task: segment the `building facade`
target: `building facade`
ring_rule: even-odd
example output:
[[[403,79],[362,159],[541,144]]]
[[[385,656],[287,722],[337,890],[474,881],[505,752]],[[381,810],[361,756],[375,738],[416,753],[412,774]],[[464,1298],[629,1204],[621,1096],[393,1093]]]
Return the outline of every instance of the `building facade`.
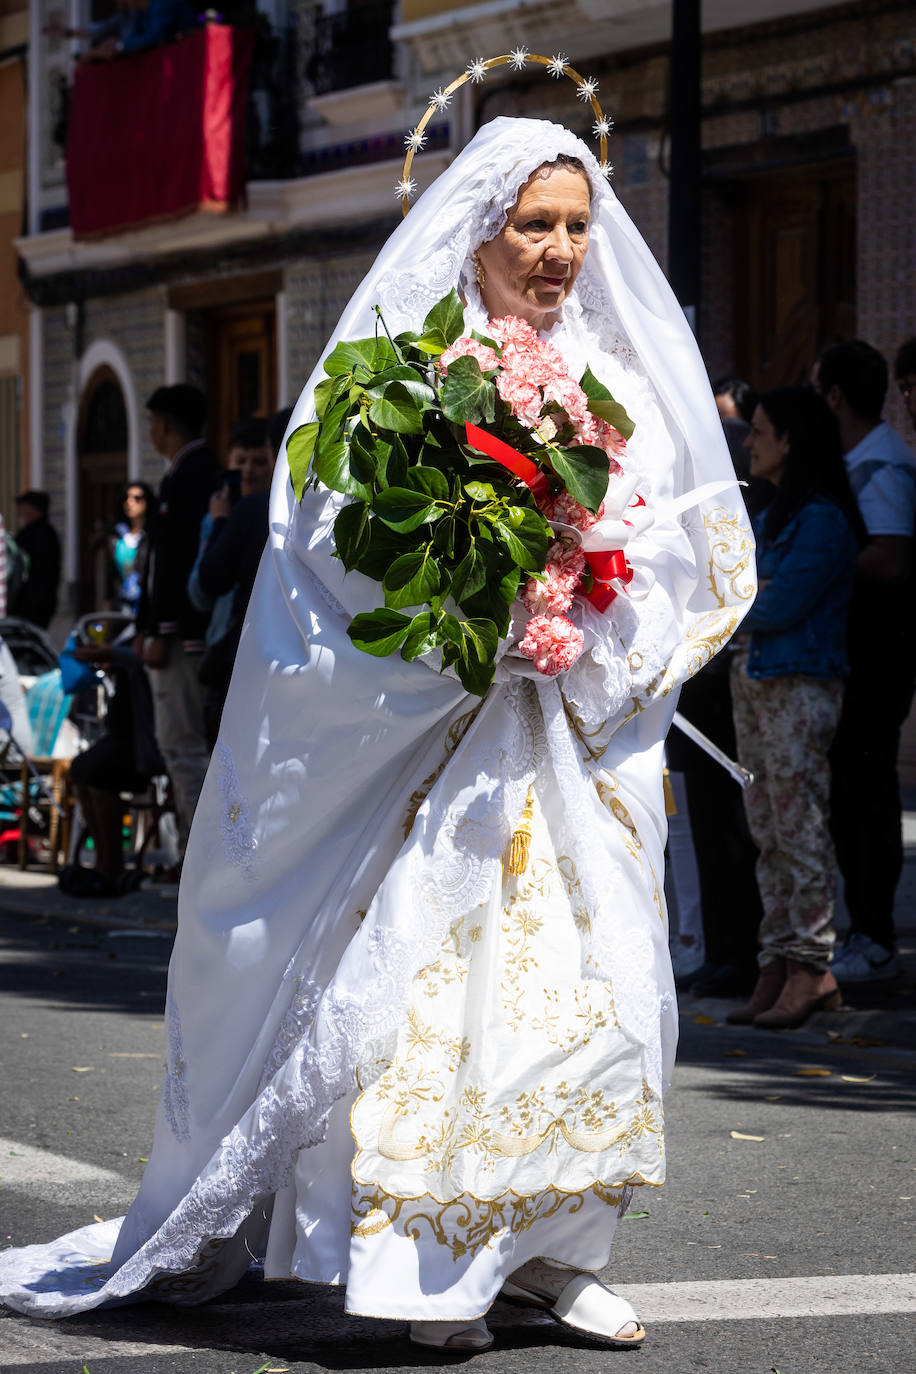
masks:
[[[405,141],[434,91],[473,60],[524,45],[535,53],[560,54],[597,81],[604,108],[616,120],[611,145],[615,189],[661,262],[666,263],[670,5],[643,0],[519,0],[457,5],[431,0],[371,3],[366,0],[261,0],[262,32],[250,95],[247,208],[220,215],[200,213],[83,242],[68,227],[63,147],[67,86],[80,42],[48,31],[57,23],[79,28],[92,17],[89,0],[36,0],[30,8],[28,222],[16,244],[21,281],[20,376],[31,373],[20,429],[28,481],[51,491],[53,510],[64,512],[65,572],[72,608],[86,609],[96,592],[86,550],[97,522],[114,517],[117,491],[127,477],[157,481],[162,469],[145,432],[144,401],[158,383],[186,379],[204,385],[211,403],[210,438],[221,447],[234,420],[294,401],[343,305],[401,212],[394,193]],[[702,283],[697,333],[712,376],[737,372],[763,387],[803,377],[822,344],[858,333],[890,355],[916,328],[916,252],[912,192],[916,177],[916,34],[907,0],[860,0],[839,6],[774,0],[746,5],[705,0],[702,70]],[[553,118],[590,136],[591,115],[567,81],[552,81],[542,68],[501,68],[462,90],[432,121],[412,173],[427,185],[481,123],[503,112]],[[901,406],[893,395],[888,416],[908,435]],[[4,370],[5,325],[0,321],[0,379]]]

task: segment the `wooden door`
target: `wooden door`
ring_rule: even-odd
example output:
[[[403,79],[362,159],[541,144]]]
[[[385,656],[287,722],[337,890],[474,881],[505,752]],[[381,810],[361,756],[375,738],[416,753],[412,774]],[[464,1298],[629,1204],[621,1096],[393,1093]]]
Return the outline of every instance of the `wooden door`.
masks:
[[[207,312],[210,332],[208,395],[216,400],[211,409],[215,431],[210,437],[220,458],[225,461],[229,433],[240,421],[256,416],[268,416],[276,410],[276,324],[275,305],[273,299]]]
[[[819,351],[828,343],[855,336],[855,168],[845,159],[812,167],[775,170],[748,179],[744,186],[738,232],[736,303],[739,370],[763,392],[775,386],[806,380]]]

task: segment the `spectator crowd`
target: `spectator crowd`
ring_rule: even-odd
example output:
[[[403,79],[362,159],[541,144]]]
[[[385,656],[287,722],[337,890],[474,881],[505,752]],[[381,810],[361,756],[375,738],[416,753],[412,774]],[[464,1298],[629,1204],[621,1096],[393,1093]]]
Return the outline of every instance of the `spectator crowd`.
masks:
[[[675,730],[669,738],[668,763],[685,806],[672,827],[672,867],[681,927],[673,946],[677,982],[701,996],[749,997],[729,1021],[777,1028],[800,1025],[815,1009],[838,1002],[840,986],[890,980],[900,972],[893,910],[903,859],[897,756],[916,681],[913,544],[916,522],[916,461],[907,442],[882,418],[890,381],[887,363],[879,351],[860,340],[828,346],[813,365],[810,383],[758,395],[748,383],[730,377],[713,387],[756,537],[759,592],[736,640],[683,688],[680,710],[754,776],[743,794],[727,772]],[[916,337],[899,348],[893,371],[910,419],[916,429]],[[851,925],[844,945],[837,951],[834,911],[839,876]]]

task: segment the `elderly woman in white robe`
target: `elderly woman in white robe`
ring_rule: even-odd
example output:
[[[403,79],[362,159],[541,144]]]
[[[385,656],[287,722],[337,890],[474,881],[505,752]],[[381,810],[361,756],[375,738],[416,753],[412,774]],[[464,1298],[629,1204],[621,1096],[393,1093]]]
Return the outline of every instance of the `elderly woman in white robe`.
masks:
[[[634,581],[603,615],[579,598],[570,614],[585,634],[585,652],[562,678],[544,678],[505,641],[494,683],[482,701],[422,662],[366,658],[345,634],[350,617],[377,605],[378,585],[335,560],[331,529],[343,497],[312,488],[297,506],[283,462],[274,477],[268,548],[255,585],[223,721],[186,856],[167,1002],[167,1066],[152,1158],[128,1217],[0,1257],[0,1297],[17,1309],[57,1317],[119,1298],[194,1303],[230,1287],[261,1248],[266,1276],[345,1285],[348,1312],[408,1320],[419,1344],[485,1349],[491,1340],[483,1315],[498,1295],[540,1305],[578,1331],[626,1345],[644,1336],[634,1311],[591,1275],[607,1263],[617,1215],[633,1187],[658,1187],[666,1175],[662,1099],[672,1068],[677,1023],[664,913],[662,749],[681,683],[731,636],[754,595],[752,542],[706,376],[691,334],[663,277],[584,144],[560,125],[500,118],[485,126],[392,235],[327,344],[372,334],[379,304],[392,331],[419,327],[429,307],[457,285],[470,327],[511,312],[549,336],[576,377],[589,365],[637,425],[623,461],[625,480],[645,497],[647,513],[626,544]],[[503,853],[527,803],[532,846],[524,874],[504,872]],[[292,427],[312,419],[320,365],[302,393]]]

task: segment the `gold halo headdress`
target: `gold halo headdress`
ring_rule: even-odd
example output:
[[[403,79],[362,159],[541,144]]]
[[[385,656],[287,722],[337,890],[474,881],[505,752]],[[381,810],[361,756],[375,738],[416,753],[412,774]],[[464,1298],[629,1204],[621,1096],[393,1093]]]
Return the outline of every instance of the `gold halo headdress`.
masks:
[[[553,77],[567,76],[576,84],[578,98],[590,104],[597,120],[592,133],[599,141],[599,168],[607,178],[614,171],[607,159],[607,138],[613,126],[613,120],[605,116],[597,97],[598,82],[592,78],[585,78],[569,64],[561,53],[552,57],[530,53],[522,46],[509,53],[486,59],[478,58],[471,62],[465,71],[448,85],[434,93],[426,110],[413,131],[405,137],[407,149],[401,177],[396,186],[396,194],[402,203],[402,214],[406,216],[411,207],[410,199],[417,188],[409,173],[416,153],[422,150],[427,140],[425,129],[433,115],[446,109],[454,93],[466,83],[479,84],[490,69],[509,64],[515,71],[522,71],[528,62],[543,65]]]

